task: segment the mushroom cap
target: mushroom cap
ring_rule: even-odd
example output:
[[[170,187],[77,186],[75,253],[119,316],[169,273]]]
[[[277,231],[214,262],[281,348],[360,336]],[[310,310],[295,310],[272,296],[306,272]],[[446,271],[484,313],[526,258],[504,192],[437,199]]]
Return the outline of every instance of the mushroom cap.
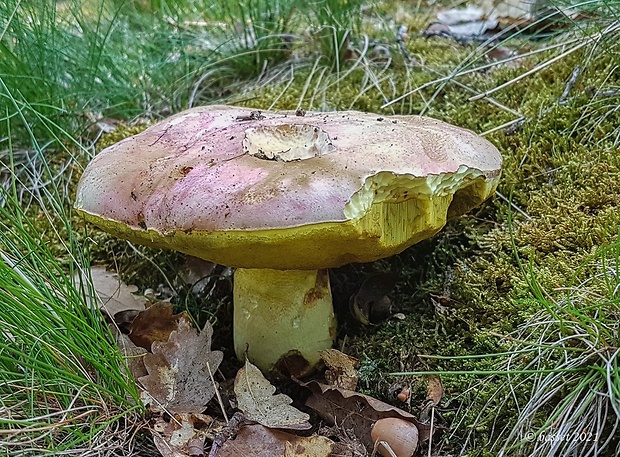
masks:
[[[434,119],[415,116],[382,116],[354,111],[321,113],[261,112],[239,107],[209,106],[184,111],[102,151],[87,166],[79,183],[75,206],[87,219],[110,233],[148,246],[170,248],[222,264],[244,268],[313,269],[337,267],[352,262],[367,262],[392,255],[438,232],[449,218],[462,214],[493,194],[501,173],[502,158],[495,146],[472,132]]]

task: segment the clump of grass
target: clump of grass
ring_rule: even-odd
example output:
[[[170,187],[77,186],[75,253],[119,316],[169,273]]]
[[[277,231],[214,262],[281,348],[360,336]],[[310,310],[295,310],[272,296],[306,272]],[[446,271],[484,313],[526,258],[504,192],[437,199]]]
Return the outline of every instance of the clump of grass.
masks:
[[[64,194],[66,176],[56,174],[56,167],[44,159],[39,160],[37,168],[24,167],[17,177],[12,142],[11,119],[4,118],[9,135],[6,141],[7,150],[0,165],[7,179],[0,188],[0,334],[0,445],[9,455],[54,454],[67,450],[81,449],[86,453],[92,448],[121,445],[131,440],[132,418],[140,413],[141,406],[137,389],[126,368],[126,364],[96,304],[95,294],[88,279],[88,255],[77,241],[77,237],[71,226],[71,216]],[[45,150],[32,133],[35,124],[52,135],[47,124],[27,116],[38,111],[32,105],[23,110],[19,102],[13,98],[13,108],[29,132],[30,147],[39,158],[45,157]],[[63,142],[56,136],[53,145],[61,150]]]
[[[504,418],[492,424],[496,427],[486,446],[498,455],[565,456],[617,455],[620,450],[616,432],[620,424],[620,310],[620,239],[599,249],[577,273],[574,278],[586,278],[569,287],[547,293],[540,285],[533,271],[527,273],[532,294],[541,309],[530,318],[515,332],[506,337],[511,354],[496,367],[503,379],[498,383],[496,377],[482,381],[482,388],[486,390],[492,385],[491,400],[480,410],[472,429],[479,427],[489,418]]]
[[[204,35],[202,45],[211,50],[212,54],[210,61],[202,65],[192,89],[189,102],[190,106],[197,104],[201,101],[212,100],[214,94],[219,90],[220,94],[227,95],[235,91],[234,86],[263,77],[267,70],[289,58],[293,44],[299,39],[293,31],[298,21],[296,10],[299,5],[296,0],[245,0],[233,3],[223,0],[205,4],[200,14],[203,18],[202,22],[184,21],[190,27]]]
[[[317,41],[321,59],[324,65],[339,73],[343,67],[352,50],[352,41],[361,34],[362,24],[362,17],[361,10],[364,2],[357,0],[321,0],[313,2],[313,27],[311,39]]]

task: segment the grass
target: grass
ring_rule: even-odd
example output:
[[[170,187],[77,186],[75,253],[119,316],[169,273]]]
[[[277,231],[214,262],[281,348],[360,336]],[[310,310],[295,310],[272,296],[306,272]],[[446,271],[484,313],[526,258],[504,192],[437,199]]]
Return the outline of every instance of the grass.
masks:
[[[125,375],[123,359],[94,304],[86,273],[91,262],[113,266],[143,289],[174,278],[178,257],[139,249],[85,227],[71,212],[72,193],[82,168],[97,149],[144,128],[144,124],[193,105],[223,101],[276,109],[357,109],[385,113],[425,113],[482,132],[502,150],[506,169],[499,191],[502,196],[471,215],[451,223],[439,235],[392,258],[369,265],[352,265],[333,272],[335,304],[340,308],[340,339],[362,360],[361,385],[365,392],[392,401],[393,384],[412,384],[413,406],[425,396],[422,372],[444,372],[444,422],[452,427],[439,444],[442,451],[472,455],[614,455],[619,444],[612,438],[618,422],[618,291],[620,161],[613,149],[618,146],[618,3],[610,0],[583,3],[591,19],[575,21],[540,42],[530,41],[526,30],[502,43],[523,55],[500,63],[490,61],[489,53],[499,42],[468,46],[418,36],[430,17],[423,9],[409,10],[385,3],[370,4],[356,0],[327,0],[310,3],[291,0],[231,2],[194,0],[78,1],[6,0],[0,6],[0,316],[0,445],[7,456],[123,448],[141,419],[136,386]],[[366,275],[377,270],[397,271],[401,276],[391,301],[407,318],[368,329],[352,322],[343,309]],[[584,431],[596,441],[538,440]],[[110,134],[103,132],[101,119],[118,127]],[[216,327],[215,341],[227,343]]]
[[[485,370],[457,371],[429,371],[428,374],[440,374],[444,377],[474,375],[478,378],[469,389],[461,393],[459,419],[446,441],[453,439],[461,432],[468,431],[457,440],[467,452],[484,449],[491,455],[573,456],[618,455],[620,443],[616,434],[620,421],[620,367],[618,362],[620,334],[619,314],[620,268],[620,238],[593,253],[577,270],[567,286],[549,292],[542,288],[531,265],[521,265],[533,300],[541,307],[513,332],[501,337],[507,351],[495,354],[469,355],[454,357],[429,356],[430,359],[449,359],[464,363],[481,358],[497,360]],[[393,373],[399,376],[419,376],[424,373],[418,370],[410,373]],[[463,424],[473,411],[474,417],[471,424]]]
[[[50,179],[49,186],[30,186],[18,180],[14,171],[13,152],[9,141],[8,163],[2,163],[12,171],[6,187],[0,188],[0,326],[0,445],[6,455],[41,455],[48,453],[55,455],[66,451],[87,450],[106,441],[121,443],[129,439],[131,425],[124,422],[131,416],[137,416],[141,410],[137,389],[125,369],[125,363],[98,309],[88,277],[88,261],[71,228],[71,217],[62,198],[63,177],[54,177],[47,165],[37,171],[36,180]],[[48,243],[56,243],[65,254],[60,260],[50,249]],[[33,138],[32,146],[40,153],[44,153]],[[101,433],[117,429],[116,435]],[[33,218],[35,207],[39,217]]]

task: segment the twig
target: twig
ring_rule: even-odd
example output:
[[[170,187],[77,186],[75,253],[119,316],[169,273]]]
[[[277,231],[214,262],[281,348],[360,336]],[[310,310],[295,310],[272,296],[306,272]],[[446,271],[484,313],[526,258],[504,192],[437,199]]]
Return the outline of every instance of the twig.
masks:
[[[399,49],[401,53],[405,59],[410,65],[416,62],[414,60],[410,55],[407,50],[404,43],[404,36],[407,31],[407,27],[402,25],[398,27],[397,32],[396,39]]]
[[[492,128],[480,134],[480,136],[485,136],[499,130],[503,130],[505,134],[515,133],[525,123],[526,119],[524,116],[520,115],[520,117],[509,121],[498,126]]]
[[[219,392],[218,384],[215,382],[213,374],[211,370],[210,365],[208,362],[206,366],[208,371],[208,372],[213,385],[218,402],[219,405],[223,414],[223,416],[227,424],[229,423],[229,420],[227,416],[223,402],[221,396]]]
[[[449,74],[434,80],[422,84],[381,106],[381,108],[384,108],[400,101],[424,89],[429,86],[448,81],[452,81],[456,77],[462,76],[473,73],[480,72],[504,64],[516,61],[542,52],[546,52],[561,47],[565,47],[569,45],[580,41],[580,39],[574,39],[567,42],[559,43],[539,49],[520,54],[504,59],[464,70],[458,68]],[[484,97],[483,93],[480,98]]]
[[[208,457],[216,457],[225,442],[233,438],[239,431],[241,427],[245,424],[246,420],[244,416],[240,412],[236,412],[227,424],[221,431],[217,433],[213,441],[210,452]]]
[[[564,90],[559,99],[558,104],[560,105],[564,105],[568,102],[568,98],[569,94],[577,80],[580,74],[581,70],[581,66],[576,66],[573,71],[566,85]]]
[[[487,91],[470,98],[469,101],[475,101],[486,97],[515,83],[541,70],[550,66],[554,63],[560,60],[595,41],[601,38],[601,34],[599,33],[582,42],[562,53],[542,63],[512,79]]]
[[[433,405],[431,409],[430,428],[430,432],[428,448],[428,452],[427,457],[431,457],[432,442],[433,438],[434,428],[434,416],[435,406],[437,405]]]
[[[609,89],[603,90],[601,91],[594,88],[589,88],[585,90],[592,99],[599,98],[607,98],[614,97],[620,95],[620,89]]]

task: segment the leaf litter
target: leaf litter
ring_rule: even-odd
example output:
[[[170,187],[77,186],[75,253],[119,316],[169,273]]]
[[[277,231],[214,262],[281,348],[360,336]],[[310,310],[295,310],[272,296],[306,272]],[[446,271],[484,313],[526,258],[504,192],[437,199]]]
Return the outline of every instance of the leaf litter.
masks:
[[[223,358],[223,352],[211,350],[213,330],[209,322],[198,332],[186,313],[174,314],[171,303],[159,303],[140,309],[141,300],[134,295],[136,288],[124,284],[114,275],[103,270],[92,275],[99,281],[95,286],[99,296],[114,304],[113,327],[117,341],[127,358],[130,371],[143,390],[141,397],[150,411],[150,428],[154,442],[163,457],[204,457],[211,441],[210,457],[248,456],[317,457],[338,456],[354,457],[371,455],[376,446],[370,433],[376,421],[387,418],[399,418],[417,427],[420,442],[428,441],[433,431],[433,424],[423,423],[410,413],[376,399],[354,391],[358,379],[357,360],[337,350],[323,351],[322,357],[328,368],[325,377],[331,385],[314,381],[297,383],[309,391],[310,395],[301,410],[293,406],[293,399],[282,393],[276,393],[276,389],[255,366],[248,362],[238,371],[234,385],[237,410],[230,421],[205,414],[208,404],[216,395],[224,412],[224,406],[219,396],[219,386],[214,377]],[[441,399],[443,389],[439,380],[429,379],[428,403],[436,406]],[[306,412],[311,410],[323,421],[318,421]]]
[[[147,300],[143,297],[136,295],[138,288],[135,286],[129,286],[122,282],[115,273],[109,272],[103,266],[95,266],[90,269],[90,274],[95,295],[91,304],[96,306],[104,311],[111,319],[119,312],[130,310],[145,310],[145,304]]]
[[[580,11],[578,5],[555,5],[548,3],[538,3],[525,0],[506,0],[502,1],[480,0],[480,4],[467,4],[466,6],[439,11],[436,16],[437,20],[429,24],[427,28],[420,34],[425,37],[438,37],[449,38],[461,44],[496,42],[517,34],[535,35],[542,31],[546,33],[565,27],[572,21],[585,19],[589,16]]]
[[[173,314],[173,308],[171,304],[163,302],[159,302],[152,305],[137,315],[127,327],[131,341],[138,346],[150,351],[151,347],[154,342],[167,342],[172,332],[178,329],[180,320],[189,320],[189,316],[185,313]],[[116,314],[115,320],[118,318]]]
[[[292,457],[296,456],[311,457],[323,457],[344,455],[336,450],[342,446],[325,437],[314,435],[308,437],[295,435],[279,430],[273,430],[259,424],[257,425],[248,425],[241,428],[234,440],[226,441],[218,453],[217,457]]]
[[[178,320],[178,329],[171,332],[167,342],[161,342],[157,341],[152,344],[152,352],[144,355],[144,364],[149,374],[138,379],[147,391],[146,400],[155,406],[174,413],[201,413],[205,408],[207,403],[214,397],[217,386],[212,375],[218,368],[223,358],[222,351],[211,351],[211,339],[213,331],[209,322],[199,333],[195,330],[187,317],[183,316]]]
[[[355,390],[359,377],[357,370],[358,360],[340,351],[333,349],[320,351],[320,356],[327,368],[324,375],[327,383],[334,386],[351,390]]]
[[[420,442],[427,441],[431,435],[431,425],[418,421],[414,415],[372,397],[357,392],[331,386],[314,381],[301,384],[308,388],[312,393],[306,402],[306,406],[316,411],[323,420],[330,425],[337,424],[342,428],[355,430],[356,435],[370,454],[374,450],[375,444],[371,436],[372,427],[378,420],[388,418],[400,418],[412,423],[417,427]]]
[[[275,394],[276,388],[266,379],[258,368],[246,360],[245,365],[239,371],[235,379],[234,390],[237,396],[238,407],[247,419],[257,422],[265,427],[298,430],[305,430],[310,429],[311,425],[308,421],[310,416],[290,405],[294,401],[284,393]]]

